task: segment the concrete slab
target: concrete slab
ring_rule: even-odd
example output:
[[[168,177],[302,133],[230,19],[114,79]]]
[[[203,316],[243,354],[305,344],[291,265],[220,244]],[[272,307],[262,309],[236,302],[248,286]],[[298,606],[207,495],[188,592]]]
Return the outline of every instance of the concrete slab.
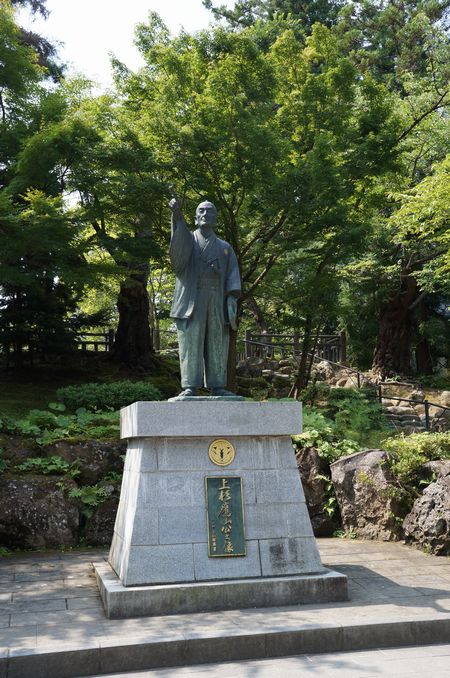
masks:
[[[98,550],[56,555],[36,554],[8,558],[8,570],[14,577],[32,570],[47,576],[46,568],[40,566],[53,560],[60,563],[67,577],[80,578],[90,583],[92,596],[32,601],[26,605],[62,604],[60,609],[22,610],[24,601],[12,602],[1,616],[2,624],[9,623],[8,627],[0,628],[0,678],[97,676],[109,673],[164,668],[170,678],[181,671],[180,675],[242,676],[255,675],[271,678],[301,675],[322,677],[381,676],[449,676],[447,646],[438,648],[435,643],[448,643],[450,636],[450,594],[442,579],[450,573],[450,559],[426,555],[410,547],[398,544],[319,538],[318,544],[324,566],[335,566],[349,576],[350,601],[314,605],[232,610],[122,620],[106,619],[91,571],[92,561],[105,562],[106,552]],[[341,652],[361,649],[362,664]],[[298,667],[294,658],[273,659],[288,653],[302,655]],[[405,595],[391,596],[392,584],[398,585],[395,590]],[[373,647],[379,664],[372,661],[369,649]],[[397,581],[406,570],[411,571],[406,581]],[[208,665],[212,662],[228,662],[226,670],[216,664]],[[388,650],[399,645],[405,646],[402,650]],[[152,671],[149,676],[159,676]]]
[[[328,570],[315,575],[284,577],[258,578],[156,586],[125,587],[108,564],[96,563],[94,566],[101,595],[107,617],[113,619],[125,619],[130,617],[168,615],[173,614],[238,609],[282,606],[295,604],[299,605],[323,603],[348,600],[347,579],[344,575]]]

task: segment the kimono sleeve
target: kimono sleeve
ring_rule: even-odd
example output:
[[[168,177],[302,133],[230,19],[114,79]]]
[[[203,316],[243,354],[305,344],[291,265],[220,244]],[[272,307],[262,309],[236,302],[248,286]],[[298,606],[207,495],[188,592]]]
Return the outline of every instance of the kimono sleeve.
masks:
[[[176,274],[181,273],[186,267],[190,259],[194,243],[194,238],[192,233],[188,228],[184,220],[180,221],[176,221],[172,220],[172,232],[169,252],[172,268]]]
[[[228,259],[227,275],[225,285],[225,295],[232,294],[237,297],[239,297],[241,292],[241,284],[239,268],[237,258],[232,248],[229,248]]]

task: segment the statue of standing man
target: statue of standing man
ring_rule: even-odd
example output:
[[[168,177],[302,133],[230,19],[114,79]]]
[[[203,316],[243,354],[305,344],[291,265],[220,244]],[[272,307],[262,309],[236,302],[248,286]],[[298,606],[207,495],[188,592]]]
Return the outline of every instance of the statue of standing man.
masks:
[[[238,397],[226,390],[229,335],[229,327],[236,329],[237,299],[242,291],[237,257],[230,245],[216,236],[214,230],[217,218],[217,210],[210,201],[201,202],[197,207],[195,221],[197,228],[193,233],[189,230],[177,199],[172,199],[169,204],[172,214],[172,228],[170,250],[170,260],[176,276],[175,292],[170,316],[176,321],[179,346],[182,391],[177,399],[196,397],[198,388],[205,385],[215,397]]]

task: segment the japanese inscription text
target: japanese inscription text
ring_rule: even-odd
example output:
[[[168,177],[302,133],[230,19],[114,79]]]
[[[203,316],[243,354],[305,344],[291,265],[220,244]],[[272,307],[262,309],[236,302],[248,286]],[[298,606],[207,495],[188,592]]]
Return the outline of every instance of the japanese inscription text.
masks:
[[[246,556],[245,543],[243,508],[242,481],[241,477],[205,477],[207,512],[208,538],[208,557]]]

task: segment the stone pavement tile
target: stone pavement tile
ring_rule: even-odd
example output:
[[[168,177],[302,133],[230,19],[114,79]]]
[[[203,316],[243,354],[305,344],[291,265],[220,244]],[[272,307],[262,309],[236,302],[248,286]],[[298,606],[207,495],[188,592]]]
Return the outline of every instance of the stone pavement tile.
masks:
[[[22,647],[36,647],[37,641],[37,625],[33,624],[17,628],[8,628],[0,629],[0,648],[7,649],[5,648]]]
[[[67,598],[67,607],[69,610],[89,608],[97,608],[101,607],[101,600],[99,596],[95,596],[85,597],[80,597]]]
[[[22,613],[33,612],[62,610],[66,609],[66,600],[62,598],[61,599],[47,600],[48,599],[33,601],[22,601],[15,603],[0,603],[0,614]]]
[[[100,646],[100,639],[108,634],[107,621],[103,622],[92,622],[79,625],[69,624],[52,625],[44,624],[37,624],[36,640],[37,647],[41,650],[48,647],[60,650],[65,647],[89,647],[93,642],[96,646]],[[123,644],[123,636],[121,640]]]
[[[10,626],[10,623],[11,615],[7,614],[5,615],[0,615],[0,628],[6,628]]]
[[[105,617],[103,609],[100,605],[98,608],[89,608],[78,610],[67,610],[67,609],[55,611],[17,614],[11,614],[10,619],[10,626],[21,626],[33,623],[48,624],[62,624],[69,623],[82,625],[91,621],[105,621]]]
[[[450,656],[450,644],[438,644],[408,647],[384,648],[380,648],[380,653],[388,658],[402,658],[404,657],[412,659],[419,657]]]
[[[13,571],[9,572],[3,572],[3,570],[0,574],[0,585],[3,585],[13,581],[14,577],[14,573]]]

